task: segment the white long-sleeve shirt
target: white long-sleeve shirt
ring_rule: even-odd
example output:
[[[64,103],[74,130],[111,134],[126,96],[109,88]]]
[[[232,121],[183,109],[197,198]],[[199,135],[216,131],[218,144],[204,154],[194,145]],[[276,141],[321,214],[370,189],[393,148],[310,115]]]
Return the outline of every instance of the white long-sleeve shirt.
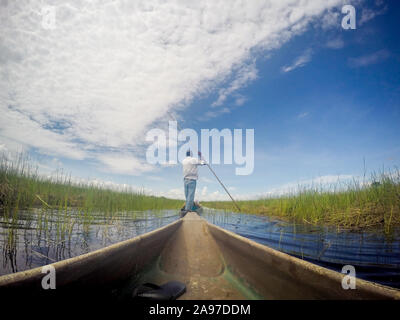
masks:
[[[183,169],[183,173],[184,179],[188,179],[197,180],[198,178],[198,168],[196,168],[200,165],[204,165],[205,161],[191,157],[187,157],[182,161]]]

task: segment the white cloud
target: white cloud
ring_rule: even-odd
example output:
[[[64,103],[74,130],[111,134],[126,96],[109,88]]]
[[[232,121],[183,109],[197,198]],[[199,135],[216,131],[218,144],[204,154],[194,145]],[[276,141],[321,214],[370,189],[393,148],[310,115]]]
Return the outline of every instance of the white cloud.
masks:
[[[203,197],[207,195],[207,188],[208,190],[207,186],[204,186],[201,191],[201,196],[203,196]]]
[[[346,188],[353,178],[358,178],[353,175],[325,175],[310,179],[305,179],[294,182],[290,182],[268,190],[261,193],[244,193],[239,189],[235,187],[228,187],[228,189],[235,200],[251,200],[268,197],[277,197],[289,194],[293,194],[305,189],[330,190],[341,188]],[[202,201],[232,201],[224,190],[218,190],[210,192],[207,186],[203,186],[202,188],[196,191],[195,200]],[[166,191],[155,191],[151,189],[145,189],[146,193],[158,196],[163,196],[169,198],[185,200],[183,185],[182,188],[173,188]],[[200,179],[208,183],[204,178],[205,177],[200,177]],[[97,181],[100,185],[104,185],[101,181]],[[371,184],[367,180],[365,184]],[[132,187],[134,191],[138,187]],[[118,188],[117,184],[113,188]]]
[[[350,66],[355,68],[359,67],[363,67],[378,63],[386,59],[390,56],[390,52],[385,49],[383,49],[373,53],[364,55],[359,57],[351,58],[350,57],[348,61]]]
[[[30,159],[29,162],[33,171],[36,171],[44,176],[49,178],[53,178],[55,175],[59,174],[61,175],[63,168],[63,163],[57,159],[55,158],[54,158],[50,160],[46,159]]]
[[[328,13],[323,16],[322,21],[322,28],[324,29],[335,28],[333,27],[339,28],[341,25],[341,23],[339,19],[340,17],[340,15],[338,11],[328,11]]]
[[[346,188],[348,184],[355,176],[351,175],[325,175],[310,179],[305,179],[293,182],[286,183],[276,187],[268,189],[267,191],[260,193],[244,193],[239,190],[233,189],[229,189],[238,193],[231,193],[235,200],[253,200],[268,197],[277,197],[290,194],[294,194],[305,189],[309,190],[312,189],[323,190],[327,191],[328,190],[332,191],[334,187],[339,188]],[[229,196],[225,192],[221,193],[219,191],[202,195],[201,196],[201,200],[206,201],[230,201]]]
[[[199,179],[201,181],[207,183],[215,183],[215,181],[210,179],[206,177],[201,176]]]
[[[149,172],[155,170],[154,166],[151,165],[146,162],[140,160],[133,156],[129,154],[124,154],[120,153],[105,153],[98,155],[97,159],[103,164],[106,165],[106,168],[113,173],[120,174],[128,174],[135,175],[139,174],[143,172]]]
[[[307,49],[307,50],[302,53],[304,54],[302,54],[294,60],[292,64],[287,66],[282,67],[282,71],[286,73],[287,72],[293,71],[293,70],[304,66],[310,61],[311,61],[312,54],[312,50],[311,49]]]
[[[204,116],[203,116],[198,119],[205,121],[203,120],[208,120],[212,118],[215,118],[223,114],[227,114],[231,112],[231,111],[229,108],[225,107],[224,108],[220,108],[215,110],[205,112]]]
[[[237,73],[236,78],[232,82],[229,87],[225,88],[219,90],[219,94],[218,99],[211,105],[215,107],[222,105],[230,94],[231,94],[257,78],[257,71],[254,60],[253,63],[249,65],[246,65],[240,69]]]
[[[10,140],[12,139],[13,149],[27,150],[27,146],[40,149],[42,153],[53,155],[57,155],[73,159],[82,159],[86,156],[86,151],[64,136],[53,131],[44,129],[38,121],[27,115],[12,108],[3,107],[3,105],[0,105],[1,112],[2,114],[0,118],[0,141],[8,145],[10,144]]]
[[[200,201],[226,201],[230,199],[226,193],[221,193],[219,190],[212,192],[201,196]]]
[[[324,190],[332,190],[332,186],[341,187],[347,183],[352,180],[356,176],[350,175],[325,175],[310,179],[306,179],[287,183],[275,188],[272,188],[262,194],[257,196],[258,197],[273,196],[271,197],[278,196],[293,193],[293,194],[305,189],[307,190],[311,189]]]
[[[367,22],[373,19],[377,16],[384,14],[387,10],[387,6],[385,6],[381,9],[377,9],[363,8],[361,13],[361,17],[358,22],[358,25],[361,26]],[[382,5],[381,4],[379,1],[375,4],[378,6]]]
[[[332,49],[340,49],[344,47],[344,42],[342,38],[335,38],[330,40],[326,43],[326,47]]]
[[[147,188],[140,187],[128,184],[124,184],[116,183],[112,181],[95,179],[84,179],[77,177],[71,177],[70,180],[72,184],[81,185],[86,185],[93,186],[98,188],[112,190],[122,192],[131,192],[135,193],[138,192],[150,195],[153,194],[151,189]],[[48,178],[56,179],[56,176],[53,174],[48,176]]]
[[[185,200],[183,185],[182,188],[175,188],[169,189],[168,191],[152,192],[154,191],[150,192],[150,193],[157,196],[163,196],[168,198]]]
[[[305,31],[310,22],[318,23],[329,11],[341,4],[341,0],[233,1],[175,1],[161,2],[157,0],[136,1],[121,0],[112,2],[96,1],[67,1],[53,4],[56,10],[55,28],[51,30],[42,27],[42,2],[1,1],[0,86],[0,142],[8,147],[10,141],[27,149],[34,148],[39,152],[59,157],[97,161],[108,171],[131,174],[146,172],[152,169],[142,163],[143,149],[138,148],[143,142],[147,128],[156,121],[164,118],[168,111],[181,110],[200,94],[209,93],[228,79],[232,82],[219,92],[218,105],[224,102],[226,97],[255,78],[257,71],[254,63],[248,64],[256,50],[267,52],[278,48],[293,37]]]
[[[239,94],[235,96],[235,105],[238,106],[242,106],[247,100],[248,99],[244,96]]]
[[[307,117],[309,113],[308,112],[304,112],[297,115],[298,120],[299,119],[301,119]]]
[[[151,176],[149,175],[145,177],[149,180],[156,181],[164,181],[165,179],[161,177],[157,176]]]

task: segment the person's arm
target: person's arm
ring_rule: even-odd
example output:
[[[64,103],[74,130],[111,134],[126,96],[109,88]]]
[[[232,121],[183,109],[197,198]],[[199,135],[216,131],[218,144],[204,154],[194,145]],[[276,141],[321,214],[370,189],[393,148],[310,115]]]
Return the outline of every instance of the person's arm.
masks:
[[[204,159],[203,161],[201,157],[202,155],[200,151],[199,151],[198,150],[199,161],[199,165],[206,165],[206,163]]]

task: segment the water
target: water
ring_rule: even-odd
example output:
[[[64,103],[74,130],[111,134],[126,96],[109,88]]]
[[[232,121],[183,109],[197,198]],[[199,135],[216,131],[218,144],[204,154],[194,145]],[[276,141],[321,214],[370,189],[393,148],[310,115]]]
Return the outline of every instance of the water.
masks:
[[[62,211],[37,209],[29,211],[22,211],[13,219],[0,214],[0,275],[26,270],[83,254],[136,236],[153,230],[179,219],[178,210],[115,213],[111,216],[103,213],[84,214],[75,210]],[[204,209],[203,217],[212,223],[262,244],[281,251],[340,272],[344,265],[352,265],[356,267],[357,277],[395,287],[400,288],[400,230],[395,230],[390,238],[380,233],[367,232],[357,233],[345,231],[337,232],[337,229],[303,224],[294,224],[272,219],[267,217]]]
[[[302,224],[289,223],[261,216],[211,210],[204,210],[203,217],[214,224],[262,244],[297,257],[340,272],[344,265],[354,265],[357,277],[390,286],[400,288],[400,229],[395,230],[390,237],[378,232],[361,232],[357,233],[341,230],[339,233],[336,227],[325,227]]]
[[[0,214],[0,275],[26,270],[83,254],[139,235],[153,230],[173,222],[179,218],[177,210],[167,210],[156,212],[149,211],[143,212],[122,212],[109,215],[98,213],[85,214],[74,210],[62,211],[37,209],[29,211],[22,211],[13,219]]]

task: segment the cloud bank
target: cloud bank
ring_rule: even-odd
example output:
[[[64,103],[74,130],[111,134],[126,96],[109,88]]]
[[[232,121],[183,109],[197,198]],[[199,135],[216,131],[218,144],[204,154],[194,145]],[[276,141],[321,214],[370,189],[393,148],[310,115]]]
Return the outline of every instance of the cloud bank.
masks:
[[[308,49],[305,51],[299,56],[294,60],[292,64],[282,67],[282,71],[286,73],[294,70],[298,68],[300,68],[304,66],[309,62],[310,62],[312,57],[312,53],[313,53],[311,49]]]
[[[152,124],[166,116],[169,111],[180,112],[197,96],[214,91],[229,78],[232,83],[219,92],[216,108],[230,95],[257,75],[255,65],[249,63],[257,52],[277,49],[294,36],[304,32],[311,22],[324,21],[324,17],[341,6],[342,0],[216,1],[141,1],[121,0],[115,1],[6,1],[0,2],[0,145],[18,145],[59,157],[93,161],[106,171],[127,174],[138,174],[152,170],[144,161],[142,144],[147,130]],[[55,12],[54,26],[48,29],[43,22],[49,9]]]
[[[379,63],[385,60],[390,56],[390,52],[385,49],[383,49],[378,51],[368,54],[353,58],[349,58],[348,61],[349,65],[354,68],[363,67]]]

